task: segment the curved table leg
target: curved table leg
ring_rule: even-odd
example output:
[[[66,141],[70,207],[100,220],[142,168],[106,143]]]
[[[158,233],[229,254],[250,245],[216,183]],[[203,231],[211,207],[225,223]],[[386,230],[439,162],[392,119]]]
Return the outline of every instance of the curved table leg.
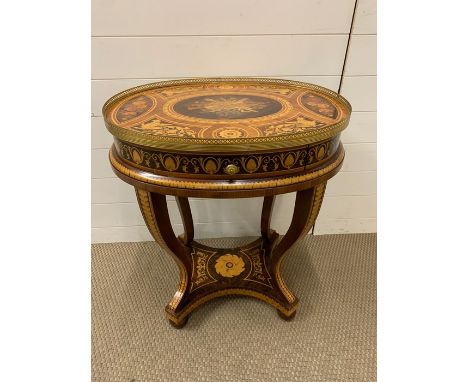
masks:
[[[176,196],[175,198],[181,215],[184,229],[184,234],[181,238],[182,242],[186,245],[190,245],[194,238],[194,228],[192,216],[189,202],[188,199],[189,198]]]
[[[270,224],[273,207],[274,206],[275,196],[265,196],[263,202],[262,212],[261,217],[261,234],[263,239],[271,243],[275,232],[270,228]]]
[[[314,225],[322,203],[326,186],[326,182],[318,185],[313,188],[297,192],[296,195],[295,205],[291,224],[287,232],[280,242],[273,248],[271,255],[271,259],[269,263],[270,269],[275,281],[275,283],[281,292],[284,300],[284,304],[287,308],[288,312],[278,310],[279,316],[287,320],[291,319],[295,316],[298,300],[286,285],[281,273],[282,266],[285,256],[294,244],[302,237],[309,232]]]
[[[177,319],[178,313],[182,308],[183,299],[187,296],[191,278],[190,274],[191,266],[190,249],[182,244],[181,240],[178,240],[173,231],[168,213],[166,196],[135,188],[138,201],[142,215],[149,230],[156,242],[167,252],[172,255],[179,268],[180,274],[180,279],[178,289],[173,298],[166,307],[166,315],[173,326],[177,327],[181,327],[186,323],[187,317],[182,320]],[[184,226],[187,219],[184,217]]]

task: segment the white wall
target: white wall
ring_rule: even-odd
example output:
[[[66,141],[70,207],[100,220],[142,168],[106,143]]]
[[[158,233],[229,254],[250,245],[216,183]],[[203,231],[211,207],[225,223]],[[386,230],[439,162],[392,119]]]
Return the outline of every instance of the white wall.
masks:
[[[195,2],[188,0],[142,0],[135,2],[124,0],[92,0],[92,242],[137,241],[151,239],[138,209],[133,188],[114,176],[107,158],[107,152],[112,140],[103,123],[101,108],[105,100],[117,92],[136,85],[166,79],[203,76],[256,76],[292,79],[319,84],[336,91],[339,87],[354,7],[354,0],[255,0],[208,0]],[[329,182],[323,206],[315,230],[316,234],[359,232],[374,232],[376,228],[376,0],[359,0],[348,52],[341,93],[352,103],[353,113],[350,125],[343,135],[347,157],[341,172]],[[190,199],[197,237],[256,235],[259,231],[261,198],[222,200]],[[285,232],[291,219],[295,194],[287,194],[277,198],[272,225],[280,234]],[[169,197],[170,214],[176,233],[182,232],[181,221],[173,198]]]

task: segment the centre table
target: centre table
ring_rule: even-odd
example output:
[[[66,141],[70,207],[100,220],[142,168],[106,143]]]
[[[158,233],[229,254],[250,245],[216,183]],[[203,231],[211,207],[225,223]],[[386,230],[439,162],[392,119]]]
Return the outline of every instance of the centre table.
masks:
[[[178,289],[165,310],[169,322],[176,327],[183,327],[192,311],[205,302],[220,296],[236,294],[255,297],[272,305],[283,319],[292,319],[296,314],[298,299],[285,283],[281,270],[285,256],[293,245],[313,228],[320,210],[327,181],[339,171],[344,159],[344,150],[339,136],[348,124],[352,107],[343,97],[332,91],[313,84],[277,79],[232,77],[228,78],[195,78],[153,83],[126,90],[110,98],[102,107],[106,127],[115,139],[108,156],[113,170],[120,179],[134,186],[141,213],[153,238],[177,263],[180,274]],[[188,197],[209,198],[232,198],[263,197],[259,238],[251,243],[237,248],[213,248],[194,241],[194,226]],[[296,192],[295,205],[290,226],[282,239],[270,226],[275,195]],[[183,221],[184,233],[177,237],[171,225],[166,198],[168,194],[175,197]]]

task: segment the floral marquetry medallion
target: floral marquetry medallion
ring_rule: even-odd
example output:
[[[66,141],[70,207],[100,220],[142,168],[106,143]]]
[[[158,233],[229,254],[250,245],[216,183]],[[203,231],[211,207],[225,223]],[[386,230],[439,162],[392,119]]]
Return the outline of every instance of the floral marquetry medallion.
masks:
[[[223,95],[202,96],[185,99],[175,104],[173,108],[177,113],[191,117],[195,117],[205,119],[237,119],[256,118],[276,113],[282,109],[281,103],[269,98],[250,95],[236,94],[221,94]]]
[[[146,96],[143,95],[132,98],[123,103],[115,114],[115,118],[119,123],[123,123],[131,120],[145,113],[151,109],[155,104],[154,100]]]
[[[222,285],[242,284],[246,286],[251,283],[258,283],[270,288],[272,287],[270,281],[271,278],[265,264],[265,251],[260,240],[248,246],[235,249],[226,250],[209,248],[198,243],[193,243],[191,256],[193,265],[191,291],[197,290],[213,283],[218,283]]]
[[[245,264],[241,257],[231,254],[227,254],[221,256],[217,258],[215,265],[216,272],[222,276],[231,278],[240,275],[245,269]]]

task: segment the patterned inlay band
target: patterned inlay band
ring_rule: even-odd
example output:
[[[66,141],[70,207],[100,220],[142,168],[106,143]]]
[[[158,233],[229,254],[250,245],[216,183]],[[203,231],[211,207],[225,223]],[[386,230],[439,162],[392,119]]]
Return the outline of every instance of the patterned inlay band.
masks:
[[[227,178],[233,176],[245,178],[253,178],[261,176],[270,176],[274,173],[289,173],[294,170],[301,171],[306,166],[310,167],[319,165],[330,158],[337,150],[339,143],[339,135],[330,140],[304,147],[271,153],[226,154],[224,155],[193,153],[181,153],[155,150],[150,148],[143,148],[128,143],[115,140],[115,145],[121,158],[130,164],[163,175],[191,177],[209,176],[213,178],[223,177]],[[226,169],[233,165],[233,173],[229,173]]]
[[[263,179],[248,184],[242,183],[231,183],[223,181],[198,181],[190,179],[185,180],[181,178],[178,179],[166,177],[155,177],[150,172],[148,177],[123,163],[121,159],[117,156],[115,146],[113,146],[109,152],[109,158],[114,169],[126,176],[139,181],[160,186],[174,188],[200,190],[219,190],[223,191],[230,190],[246,190],[272,188],[290,185],[304,182],[315,179],[332,172],[342,164],[345,154],[341,143],[334,158],[331,158],[332,162],[324,167],[320,168],[315,171],[293,176]]]

